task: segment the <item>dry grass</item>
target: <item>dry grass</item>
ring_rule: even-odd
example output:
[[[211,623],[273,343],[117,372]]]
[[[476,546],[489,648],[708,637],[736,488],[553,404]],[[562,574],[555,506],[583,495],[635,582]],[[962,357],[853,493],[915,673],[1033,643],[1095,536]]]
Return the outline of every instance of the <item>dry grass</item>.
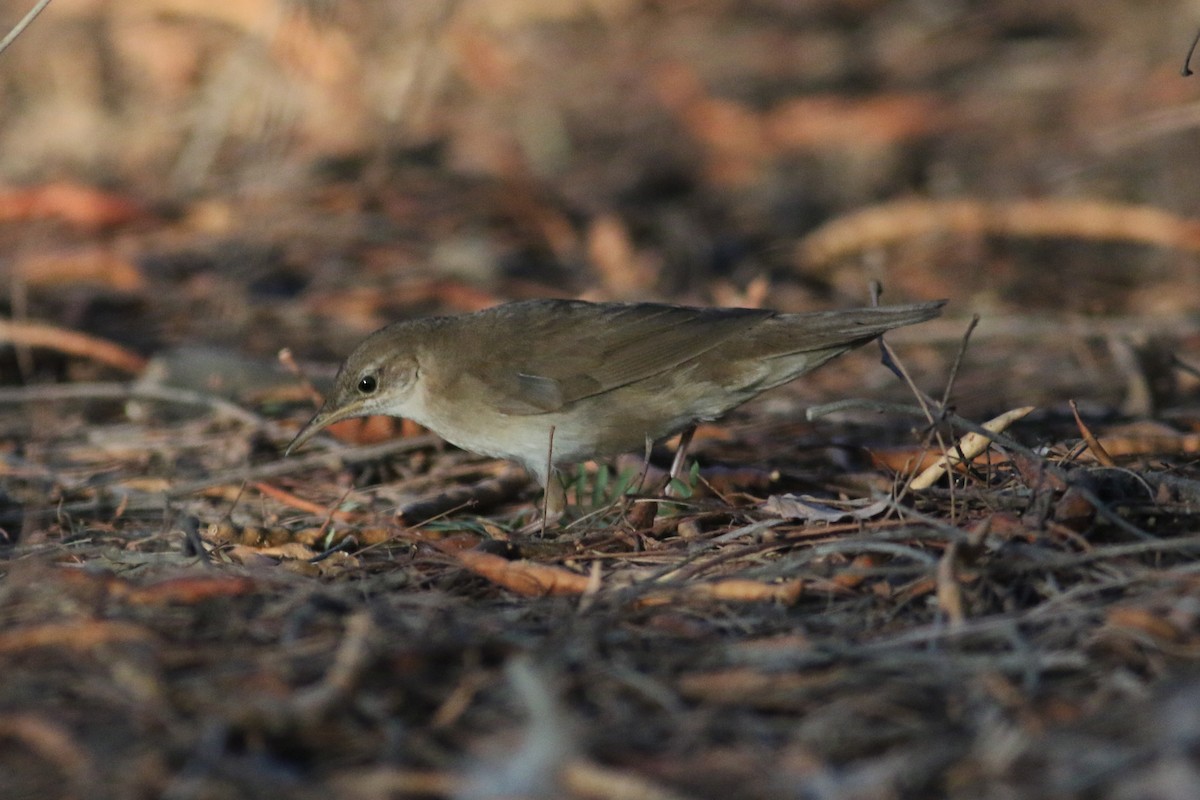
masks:
[[[24,457],[7,462],[2,633],[5,786],[10,795],[164,796],[272,793],[278,796],[796,797],[815,792],[837,797],[1138,795],[1187,766],[1189,683],[1156,685],[1191,664],[1200,645],[1196,602],[1200,473],[1187,463],[1138,459],[1116,467],[1088,466],[1071,439],[1047,439],[1026,423],[1022,436],[1058,443],[1041,457],[1016,444],[995,448],[953,479],[845,522],[788,521],[768,513],[762,493],[726,484],[721,494],[653,504],[626,499],[541,538],[516,535],[504,527],[505,510],[411,527],[395,523],[396,496],[360,471],[410,456],[324,457],[336,472],[312,471],[318,460],[268,461],[247,470],[268,484],[204,481],[228,473],[260,426],[251,419],[222,422],[210,412],[172,423],[159,405],[133,424],[107,412],[29,441]],[[488,466],[447,454],[424,462],[436,476],[482,474]],[[315,514],[289,510],[291,496],[328,497],[329,511]],[[360,476],[350,486],[334,476],[347,468]],[[289,486],[288,494],[263,493],[254,486]],[[67,419],[68,401],[46,398]],[[867,471],[859,487],[887,478]]]
[[[52,4],[0,60],[0,562],[0,796],[104,798],[474,798],[1167,799],[1200,797],[1197,657],[1200,653],[1200,324],[1196,317],[1196,80],[1178,77],[1195,9],[1187,3],[715,2],[676,4],[526,0],[358,4],[153,1]],[[912,388],[862,350],[697,432],[694,487],[669,501],[659,495],[671,453],[656,452],[639,493],[594,464],[570,490],[579,518],[542,536],[522,533],[539,503],[523,475],[387,420],[345,425],[319,447],[285,459],[280,454],[339,361],[365,333],[391,320],[530,297],[577,296],[810,309],[860,305],[870,278],[887,285],[887,302],[951,297],[947,318],[888,335]],[[1036,407],[1000,434],[982,426],[1005,411]],[[939,462],[941,474],[919,490],[910,479]],[[11,25],[30,5],[4,4]]]

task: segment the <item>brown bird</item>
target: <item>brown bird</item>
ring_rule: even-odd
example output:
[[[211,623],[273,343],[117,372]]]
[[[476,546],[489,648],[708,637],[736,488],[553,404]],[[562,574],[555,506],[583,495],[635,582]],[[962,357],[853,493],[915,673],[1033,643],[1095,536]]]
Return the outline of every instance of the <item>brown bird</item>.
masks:
[[[562,300],[534,300],[505,304],[471,314],[433,317],[396,323],[369,335],[347,358],[324,405],[286,448],[291,452],[328,425],[354,416],[385,415],[410,418],[467,451],[518,461],[549,490],[551,473],[559,466],[645,448],[648,442],[690,429],[698,422],[714,419],[763,392],[790,381],[893,328],[925,321],[939,314],[944,301],[899,306],[794,314],[755,309],[686,307],[651,303],[598,303]],[[550,514],[562,513],[562,490],[548,494]]]

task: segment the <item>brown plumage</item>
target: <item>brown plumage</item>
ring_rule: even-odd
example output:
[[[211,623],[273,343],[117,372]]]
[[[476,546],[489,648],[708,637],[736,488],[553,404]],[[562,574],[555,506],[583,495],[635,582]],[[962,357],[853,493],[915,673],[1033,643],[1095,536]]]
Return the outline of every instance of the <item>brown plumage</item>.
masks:
[[[939,314],[943,302],[798,314],[752,309],[698,308],[646,303],[624,304],[558,300],[533,300],[502,305],[472,314],[427,318],[393,324],[368,336],[347,359],[324,406],[288,447],[289,452],[330,423],[352,417],[379,414],[408,417],[466,450],[519,461],[546,486],[550,431],[554,428],[553,463],[559,465],[643,448],[646,441],[676,433],[699,421],[714,419],[762,392],[792,380],[891,329],[927,320]]]

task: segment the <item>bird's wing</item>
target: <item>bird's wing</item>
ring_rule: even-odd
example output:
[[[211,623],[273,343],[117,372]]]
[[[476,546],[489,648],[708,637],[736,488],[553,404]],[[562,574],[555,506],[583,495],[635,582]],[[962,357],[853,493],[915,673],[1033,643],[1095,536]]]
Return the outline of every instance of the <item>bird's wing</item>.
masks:
[[[579,400],[600,394],[672,369],[757,326],[775,312],[750,309],[703,309],[653,304],[591,304],[563,301],[553,314],[539,315],[541,322],[524,318],[520,332],[514,329],[503,357],[495,357],[475,370],[479,378],[499,395],[498,407],[504,414],[525,415],[553,412]],[[523,352],[513,352],[517,341],[527,343]]]

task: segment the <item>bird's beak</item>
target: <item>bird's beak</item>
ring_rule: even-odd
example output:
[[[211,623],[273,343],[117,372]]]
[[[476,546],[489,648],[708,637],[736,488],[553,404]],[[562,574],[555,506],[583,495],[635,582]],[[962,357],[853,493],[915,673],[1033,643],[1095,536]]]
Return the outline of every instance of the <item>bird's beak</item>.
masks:
[[[327,404],[301,429],[284,450],[284,457],[288,456],[293,450],[297,449],[322,430],[331,425],[342,420],[357,416],[363,416],[357,406],[337,408],[329,408]]]

